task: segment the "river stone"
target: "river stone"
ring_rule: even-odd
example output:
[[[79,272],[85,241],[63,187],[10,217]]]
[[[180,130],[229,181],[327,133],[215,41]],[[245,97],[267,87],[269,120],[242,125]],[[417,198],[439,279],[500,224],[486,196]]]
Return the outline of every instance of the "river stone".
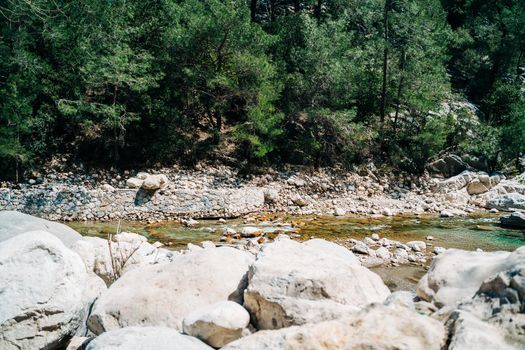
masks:
[[[81,235],[71,228],[65,225],[43,219],[16,211],[0,211],[0,242],[7,240],[19,234],[31,231],[45,231],[52,234],[58,238],[68,247],[72,247],[77,240],[81,239]]]
[[[525,214],[519,212],[515,212],[511,214],[511,215],[503,217],[500,218],[500,222],[501,226],[505,227],[521,229],[525,229]]]
[[[230,301],[225,301],[209,305],[203,308],[197,309],[184,318],[183,323],[183,332],[200,339],[212,347],[219,348],[229,343],[242,337],[247,331],[250,320],[250,315],[242,306],[237,303]]]
[[[0,274],[1,278],[0,297],[0,350],[12,350],[53,349],[61,345],[81,327],[89,306],[105,287],[103,282],[97,277],[89,274],[81,258],[67,247],[53,234],[43,231],[31,231],[0,242]]]
[[[127,272],[110,287],[96,302],[88,323],[89,328],[96,334],[115,329],[131,326],[166,326],[182,331],[182,321],[185,316],[198,308],[222,301],[231,300],[242,303],[242,292],[246,283],[245,279],[248,268],[254,259],[252,254],[228,247],[221,247],[214,249],[201,249],[176,256],[171,263],[143,266]]]
[[[251,238],[259,236],[263,233],[261,229],[257,227],[247,226],[248,227],[243,227],[240,234],[241,234],[242,237],[247,238]]]
[[[497,273],[508,269],[525,259],[525,247],[521,247],[511,253],[502,251],[498,252],[489,252],[467,251],[455,249],[448,249],[435,257],[429,270],[421,279],[417,288],[417,295],[422,299],[426,301],[432,301],[439,306],[454,306],[458,303],[472,298],[478,290],[484,280]]]
[[[181,334],[173,329],[165,327],[127,327],[104,333],[96,338],[87,345],[86,350],[143,350],[147,349],[162,350],[211,350],[213,349],[196,338]]]
[[[162,189],[166,187],[168,185],[169,181],[166,175],[162,174],[158,174],[154,175],[151,175],[147,176],[143,183],[142,182],[141,188],[147,190],[153,190]]]
[[[411,241],[406,243],[406,245],[414,251],[416,252],[420,252],[424,250],[426,250],[426,243],[423,241]]]
[[[346,313],[371,302],[382,302],[390,293],[378,275],[359,265],[345,255],[334,254],[327,250],[290,240],[283,239],[264,246],[249,272],[249,283],[245,293],[245,306],[252,315],[252,319],[259,329],[274,329],[337,318]]]
[[[525,195],[517,193],[510,193],[495,197],[486,201],[486,206],[489,210],[494,208],[499,210],[508,211],[514,209],[525,209]]]
[[[443,325],[432,318],[418,314],[406,308],[392,308],[377,304],[372,304],[358,312],[347,314],[344,318],[312,324],[290,327],[277,330],[269,330],[261,331],[240,339],[222,348],[222,350],[289,350],[293,349],[324,350],[344,349],[405,350],[441,350],[445,342],[445,331]]]

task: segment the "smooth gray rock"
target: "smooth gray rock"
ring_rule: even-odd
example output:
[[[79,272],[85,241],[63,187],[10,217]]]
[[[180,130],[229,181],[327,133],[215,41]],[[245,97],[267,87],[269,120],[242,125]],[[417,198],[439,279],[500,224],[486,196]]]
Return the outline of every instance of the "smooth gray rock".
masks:
[[[58,238],[68,247],[72,247],[82,236],[77,232],[71,228],[63,224],[58,223],[39,218],[34,216],[15,211],[0,211],[0,242],[11,238],[19,234],[31,231],[45,231],[52,234]]]

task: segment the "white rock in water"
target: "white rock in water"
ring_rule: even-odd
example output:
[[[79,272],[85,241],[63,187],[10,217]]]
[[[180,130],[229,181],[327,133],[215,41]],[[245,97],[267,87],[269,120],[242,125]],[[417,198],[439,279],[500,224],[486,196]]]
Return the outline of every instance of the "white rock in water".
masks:
[[[184,220],[181,222],[187,227],[195,227],[199,225],[199,223],[198,221],[191,218],[190,219]]]
[[[409,241],[411,242],[407,242],[406,245],[416,252],[420,252],[426,250],[426,243],[422,241]]]
[[[243,227],[241,231],[241,236],[245,238],[251,238],[259,236],[262,234],[262,230],[256,227],[253,227],[249,226],[247,227]]]
[[[169,181],[166,175],[162,174],[159,174],[155,175],[148,175],[142,184],[141,188],[145,189],[146,190],[153,190],[162,189],[168,186],[169,182]]]
[[[86,350],[144,350],[148,349],[161,350],[211,350],[213,349],[196,338],[181,334],[173,329],[165,327],[127,327],[104,333],[96,338],[88,344]]]
[[[380,240],[380,236],[376,233],[375,233],[371,235],[371,237],[374,241],[378,241]]]
[[[75,245],[76,242],[82,238],[80,234],[71,228],[65,225],[43,219],[16,211],[0,211],[0,243],[17,235],[31,231],[45,231],[59,238],[66,246],[70,248]]]
[[[212,304],[194,311],[184,318],[183,323],[183,332],[200,339],[212,347],[219,348],[231,342],[240,338],[250,332],[246,329],[250,321],[250,314],[240,305],[231,301],[226,301]]]
[[[25,350],[54,348],[71,336],[82,326],[90,304],[105,288],[103,281],[88,272],[80,256],[66,247],[56,236],[44,231],[31,231],[0,242],[0,350]]]
[[[441,323],[431,318],[402,307],[393,308],[377,304],[372,304],[358,312],[348,313],[342,318],[334,320],[300,326],[296,326],[275,330],[260,331],[249,336],[240,339],[223,347],[222,350],[282,350],[301,349],[324,350],[347,349],[367,349],[388,350],[392,349],[421,350],[440,350],[444,346],[446,338],[444,327]]]
[[[525,247],[517,248],[513,253],[505,252],[477,252],[454,249],[449,249],[435,257],[427,274],[423,276],[418,285],[417,293],[420,298],[426,301],[432,301],[439,306],[453,306],[462,301],[472,298],[484,280],[493,275],[501,271],[508,269],[517,264],[525,259]]]
[[[369,249],[365,243],[361,242],[357,242],[352,248],[352,251],[357,253],[362,254],[368,255],[370,253]]]
[[[435,246],[433,250],[434,254],[438,255],[441,254],[446,251],[446,248],[438,246]]]
[[[172,263],[143,266],[127,272],[108,289],[96,302],[88,323],[90,329],[97,334],[107,331],[129,326],[168,326],[178,330],[182,330],[182,321],[185,316],[198,308],[214,303],[227,300],[242,302],[242,293],[246,284],[245,278],[249,267],[255,258],[252,254],[228,247],[220,247],[213,249],[202,249],[175,256]]]
[[[391,256],[392,256],[388,249],[384,247],[379,247],[375,252],[377,257],[383,260],[390,260]]]
[[[249,273],[249,283],[244,296],[244,304],[259,329],[273,329],[336,318],[361,306],[373,302],[382,302],[390,293],[379,276],[344,256],[332,253],[326,249],[313,247],[290,240],[281,240],[264,246]]]

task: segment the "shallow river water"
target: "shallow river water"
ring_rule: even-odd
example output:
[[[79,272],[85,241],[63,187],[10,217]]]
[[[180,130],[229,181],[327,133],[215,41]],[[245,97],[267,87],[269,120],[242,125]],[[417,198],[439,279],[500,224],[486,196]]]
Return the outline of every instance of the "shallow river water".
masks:
[[[299,235],[297,239],[324,238],[345,245],[350,238],[361,239],[374,233],[387,238],[405,242],[416,240],[425,240],[425,236],[433,236],[434,240],[429,243],[435,246],[473,250],[479,248],[486,251],[501,250],[511,251],[525,244],[525,231],[505,229],[498,226],[499,216],[483,214],[460,218],[439,218],[435,216],[416,217],[412,216],[401,216],[386,218],[328,217],[272,215],[260,215],[255,222],[244,223],[242,219],[228,220],[224,223],[214,220],[201,220],[196,228],[188,228],[176,222],[163,222],[152,224],[125,221],[121,222],[121,230],[144,234],[151,242],[160,241],[175,249],[183,248],[187,243],[198,243],[205,240],[218,242],[224,228],[229,227],[236,229],[246,226],[258,226],[267,231],[289,231]],[[406,289],[414,289],[415,284],[425,272],[425,267],[408,265],[394,268],[388,267],[372,269],[382,276],[386,284],[393,290]],[[107,238],[109,233],[115,233],[119,222],[75,222],[67,224],[84,235],[92,235]]]

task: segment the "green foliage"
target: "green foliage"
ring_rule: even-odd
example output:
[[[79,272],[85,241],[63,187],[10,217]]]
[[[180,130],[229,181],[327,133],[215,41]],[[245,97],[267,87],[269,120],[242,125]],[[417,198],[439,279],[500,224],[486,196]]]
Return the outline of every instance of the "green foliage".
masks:
[[[34,0],[0,2],[0,168],[6,178],[64,152],[79,161],[100,165],[132,166],[145,164],[227,159],[256,165],[285,162],[318,166],[352,164],[373,160],[421,172],[428,159],[445,150],[463,150],[491,160],[492,164],[514,160],[523,152],[523,82],[525,78],[525,2],[518,0],[493,1],[469,0],[353,0],[316,1],[174,0],[75,0],[64,2]],[[481,124],[465,126],[459,119],[440,112],[442,102],[451,98],[453,90],[463,93],[480,107]]]

